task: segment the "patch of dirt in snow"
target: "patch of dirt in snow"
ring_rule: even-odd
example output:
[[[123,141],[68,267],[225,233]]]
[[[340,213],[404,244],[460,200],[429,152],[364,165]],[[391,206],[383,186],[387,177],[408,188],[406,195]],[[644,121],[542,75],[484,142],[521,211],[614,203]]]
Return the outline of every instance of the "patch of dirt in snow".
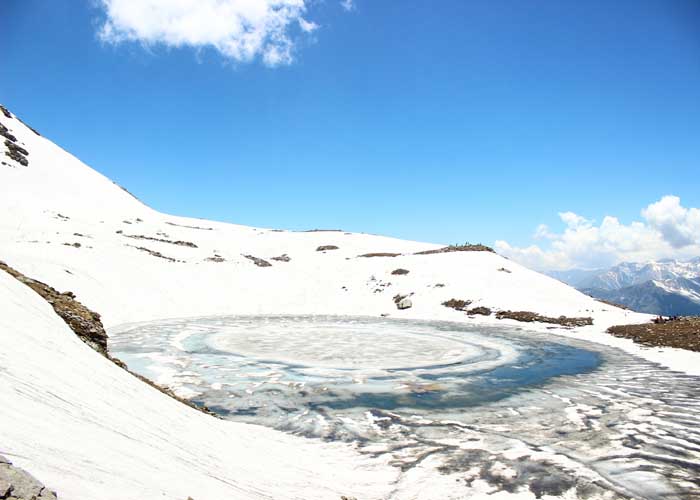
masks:
[[[548,317],[529,311],[511,311],[499,311],[495,314],[497,319],[510,319],[523,322],[537,322],[562,325],[568,327],[579,327],[593,324],[593,319],[590,317],[568,317],[564,316],[554,317]]]
[[[470,300],[455,299],[453,298],[449,300],[442,303],[443,306],[450,308],[460,311],[463,311],[473,302]]]
[[[616,337],[628,338],[639,344],[656,347],[671,347],[700,352],[700,317],[683,317],[678,319],[659,323],[613,326],[606,331]]]
[[[466,311],[468,315],[479,315],[490,316],[492,312],[492,311],[489,307],[480,306],[470,309]]]

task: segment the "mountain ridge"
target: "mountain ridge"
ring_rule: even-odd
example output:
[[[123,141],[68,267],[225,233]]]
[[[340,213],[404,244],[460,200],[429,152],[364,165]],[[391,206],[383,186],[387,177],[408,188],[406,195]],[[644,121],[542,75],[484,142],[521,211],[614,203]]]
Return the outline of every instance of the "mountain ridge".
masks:
[[[584,270],[554,271],[547,274],[564,282],[593,297],[621,304],[639,312],[668,316],[683,315],[700,315],[700,256],[685,261],[670,259],[637,263],[631,262],[623,262],[607,269],[588,271]]]

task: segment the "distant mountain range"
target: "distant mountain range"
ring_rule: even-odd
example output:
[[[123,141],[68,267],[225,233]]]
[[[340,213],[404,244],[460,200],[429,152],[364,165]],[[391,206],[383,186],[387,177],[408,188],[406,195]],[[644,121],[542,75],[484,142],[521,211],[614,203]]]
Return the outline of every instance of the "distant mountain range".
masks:
[[[640,312],[664,315],[700,315],[700,256],[688,261],[666,260],[643,263],[634,263],[624,262],[608,269],[554,271],[546,273],[568,284],[591,296],[623,305]]]

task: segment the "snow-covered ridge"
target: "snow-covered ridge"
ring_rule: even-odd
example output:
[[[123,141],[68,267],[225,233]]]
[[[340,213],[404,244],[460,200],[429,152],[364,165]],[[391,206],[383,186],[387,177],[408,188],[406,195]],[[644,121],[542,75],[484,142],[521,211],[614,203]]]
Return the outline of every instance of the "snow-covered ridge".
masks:
[[[102,175],[14,118],[0,114],[0,121],[28,153],[27,167],[5,157],[0,175],[0,258],[21,272],[63,291],[73,291],[82,303],[100,313],[108,330],[121,324],[167,318],[222,315],[289,314],[365,316],[509,324],[491,317],[472,318],[440,304],[454,297],[497,310],[526,310],[549,316],[593,317],[593,326],[555,332],[617,346],[673,368],[698,371],[698,354],[668,350],[642,351],[627,340],[612,338],[603,332],[608,325],[646,321],[648,317],[605,305],[562,283],[489,252],[460,252],[424,255],[414,253],[444,246],[372,235],[341,232],[297,232],[251,227],[166,215],[149,208]],[[36,476],[63,499],[93,499],[170,498],[174,499],[263,498],[389,498],[398,471],[385,463],[360,456],[347,445],[317,443],[259,427],[220,421],[189,409],[136,380],[82,344],[39,296],[2,272],[0,280],[0,398],[6,404],[0,405],[0,453]],[[410,295],[413,307],[399,312],[392,299],[397,294]],[[448,498],[415,492],[397,498]],[[377,252],[400,254],[394,257],[358,257]],[[404,275],[391,274],[398,267],[410,271]],[[547,332],[545,325],[527,325]],[[252,257],[271,264],[262,267]],[[319,251],[324,245],[338,248]]]
[[[625,313],[597,302],[552,279],[489,252],[461,252],[427,255],[412,255],[417,252],[444,246],[372,235],[336,231],[294,232],[258,228],[164,215],[149,208],[116,185],[46,139],[33,133],[15,118],[1,120],[29,151],[29,167],[0,168],[0,182],[3,190],[0,205],[11,217],[0,220],[0,235],[5,247],[2,257],[19,270],[61,289],[72,289],[90,307],[102,313],[106,326],[137,320],[222,313],[279,313],[398,314],[390,297],[398,293],[413,293],[414,307],[402,316],[456,318],[455,312],[440,307],[440,303],[451,298],[465,298],[496,309],[529,310],[548,315],[595,316],[600,325],[625,321]],[[402,254],[396,257],[359,258],[359,254],[390,252]],[[246,256],[263,258],[273,265],[262,269]],[[407,276],[395,276],[390,273],[400,267],[410,271]],[[335,245],[339,249],[319,252],[317,247]],[[271,260],[280,255],[289,255],[289,262]],[[186,241],[192,246],[172,244]],[[499,272],[504,267],[512,272]]]

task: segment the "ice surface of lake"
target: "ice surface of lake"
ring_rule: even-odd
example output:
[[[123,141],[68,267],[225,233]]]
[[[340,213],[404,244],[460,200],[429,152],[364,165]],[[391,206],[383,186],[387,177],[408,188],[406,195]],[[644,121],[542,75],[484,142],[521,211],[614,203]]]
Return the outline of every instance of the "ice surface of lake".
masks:
[[[528,488],[534,495],[561,494],[572,490],[580,498],[700,498],[700,379],[676,373],[612,348],[512,328],[474,327],[465,324],[333,317],[214,317],[125,325],[112,330],[111,351],[138,372],[204,404],[226,418],[260,424],[311,437],[352,442],[363,452],[375,455],[386,454],[411,477],[449,476],[468,485],[479,480],[510,492]]]

